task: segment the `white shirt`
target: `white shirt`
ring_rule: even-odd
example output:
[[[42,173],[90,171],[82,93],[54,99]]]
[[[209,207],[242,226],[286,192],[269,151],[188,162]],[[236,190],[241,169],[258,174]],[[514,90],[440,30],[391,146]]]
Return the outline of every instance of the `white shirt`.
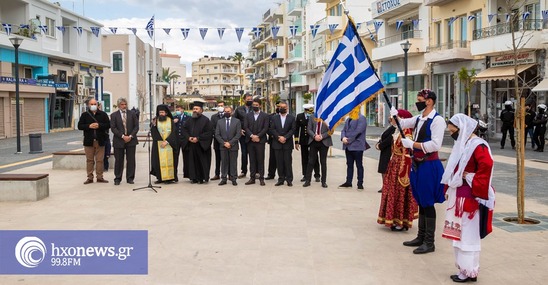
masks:
[[[256,121],[260,113],[260,111],[258,112],[254,112],[254,118]]]
[[[427,142],[421,143],[423,152],[426,153],[430,153],[438,151],[441,149],[445,131],[446,125],[445,120],[440,116],[435,117],[436,111],[434,108],[427,116],[423,117],[422,114],[408,119],[400,119],[400,124],[403,129],[408,128],[414,128],[418,117],[419,119],[420,117],[417,127],[413,132],[413,140],[416,141],[419,133],[424,123],[428,119],[434,118],[431,125],[431,140]]]
[[[280,114],[281,122],[282,129],[284,127],[287,115],[288,114],[284,115]]]

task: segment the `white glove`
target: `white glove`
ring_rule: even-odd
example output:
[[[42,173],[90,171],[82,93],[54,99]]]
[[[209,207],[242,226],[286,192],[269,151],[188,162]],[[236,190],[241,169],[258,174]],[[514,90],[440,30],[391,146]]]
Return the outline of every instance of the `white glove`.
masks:
[[[407,148],[412,149],[413,147],[414,141],[411,141],[413,140],[407,138],[403,138],[401,141],[404,147]]]
[[[390,110],[390,113],[391,117],[396,116],[398,115],[398,111],[393,105]]]

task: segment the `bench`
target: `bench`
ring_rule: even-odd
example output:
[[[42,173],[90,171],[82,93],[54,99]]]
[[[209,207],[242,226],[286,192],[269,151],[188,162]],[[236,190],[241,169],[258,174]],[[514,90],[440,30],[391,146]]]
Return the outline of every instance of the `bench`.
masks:
[[[0,174],[0,201],[36,201],[41,200],[49,196],[49,174]]]
[[[65,152],[54,152],[53,154],[52,163],[53,169],[72,170],[86,170],[86,159],[85,152],[81,151],[67,151]],[[112,153],[109,159],[109,164],[112,168],[114,165],[114,157]]]

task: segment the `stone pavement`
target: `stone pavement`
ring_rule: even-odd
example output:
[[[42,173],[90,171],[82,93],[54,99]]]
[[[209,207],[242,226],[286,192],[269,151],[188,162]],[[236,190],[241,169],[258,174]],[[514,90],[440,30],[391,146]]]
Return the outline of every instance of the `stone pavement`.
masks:
[[[274,284],[453,284],[448,275],[456,273],[451,242],[440,238],[444,205],[438,205],[438,227],[436,239],[436,252],[420,256],[412,254],[412,249],[401,245],[403,241],[411,239],[417,234],[415,227],[406,232],[394,232],[376,223],[380,197],[377,191],[381,185],[380,175],[376,174],[377,160],[365,158],[366,180],[365,191],[337,188],[346,175],[344,154],[341,150],[333,149],[333,158],[328,159],[328,189],[322,189],[318,182],[305,189],[298,182],[292,187],[275,187],[271,179],[265,187],[243,185],[244,180],[239,180],[239,186],[226,185],[222,187],[213,182],[203,185],[192,185],[185,179],[177,184],[165,185],[156,193],[146,190],[133,192],[132,188],[147,185],[147,154],[139,151],[136,184],[113,186],[113,172],[105,174],[112,183],[83,185],[85,171],[60,171],[51,169],[51,162],[18,169],[13,173],[50,173],[50,197],[38,202],[0,203],[0,228],[38,230],[44,229],[89,230],[121,229],[149,230],[149,274],[145,276],[92,275],[82,276],[0,276],[0,284]],[[495,227],[493,233],[483,240],[480,275],[477,284],[544,284],[548,265],[548,235],[545,229],[517,232]],[[515,213],[516,199],[510,195],[498,194],[496,213]],[[527,199],[526,211],[548,216],[548,206]],[[299,155],[294,152],[295,177],[300,178]]]

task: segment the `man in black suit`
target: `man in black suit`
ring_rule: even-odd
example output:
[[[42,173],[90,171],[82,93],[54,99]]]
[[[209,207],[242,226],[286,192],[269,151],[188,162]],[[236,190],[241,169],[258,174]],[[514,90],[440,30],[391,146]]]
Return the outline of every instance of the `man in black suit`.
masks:
[[[126,156],[127,165],[126,166],[126,180],[128,184],[134,184],[135,172],[135,156],[137,141],[137,134],[139,130],[139,124],[138,119],[135,113],[127,109],[127,102],[125,98],[118,98],[117,105],[119,110],[111,114],[110,127],[113,134],[113,142],[115,162],[114,173],[115,175],[114,184],[119,185],[121,181],[124,167],[124,156]]]
[[[324,122],[316,121],[313,115],[311,116],[308,123],[307,132],[309,139],[310,152],[308,162],[305,178],[305,182],[302,187],[308,187],[310,184],[312,173],[314,166],[318,161],[318,153],[321,166],[321,183],[323,188],[327,188],[326,180],[327,172],[327,155],[329,147],[333,145],[331,136],[328,131],[329,131],[328,127]]]
[[[213,141],[213,146],[215,154],[215,162],[214,177],[210,179],[212,180],[212,181],[221,179],[220,178],[221,155],[220,148],[221,150],[220,145],[218,141],[214,138]],[[224,118],[224,102],[220,100],[217,104],[217,113],[211,116],[211,120],[213,128],[213,133],[215,137],[215,131],[217,124],[218,121]]]
[[[286,181],[288,186],[293,186],[292,181],[293,181],[292,160],[292,152],[294,145],[293,137],[296,126],[296,121],[294,116],[288,113],[287,103],[282,101],[279,105],[279,113],[273,117],[270,127],[270,133],[273,137],[272,145],[271,146],[275,152],[277,167],[279,176],[278,181],[275,186],[283,185],[284,181]]]
[[[94,174],[93,173],[94,167],[98,183],[108,183],[108,181],[103,178],[104,165],[103,160],[104,158],[105,144],[110,126],[110,121],[108,115],[104,112],[98,109],[98,103],[94,98],[88,101],[88,110],[81,115],[78,124],[78,129],[83,131],[84,135],[83,143],[86,156],[87,172],[87,180],[83,183],[86,184],[93,183]]]
[[[185,113],[182,105],[177,105],[175,115],[173,121],[176,129],[178,140],[178,152],[181,153],[183,160],[182,167],[183,165],[183,177],[186,177],[188,172],[186,168],[188,164],[185,161],[185,153],[183,150],[183,141],[184,139],[183,134],[183,130],[184,124],[190,117]],[[178,173],[179,155],[174,158],[174,163],[175,173]],[[178,182],[178,177],[179,176],[175,175],[175,182]]]
[[[265,186],[264,177],[265,144],[267,140],[266,134],[267,134],[269,126],[269,115],[261,111],[261,99],[255,99],[252,104],[252,110],[254,111],[247,114],[244,125],[249,156],[250,168],[250,180],[245,183],[245,185],[255,184],[256,176],[257,172],[259,175],[260,186]]]
[[[244,94],[245,104],[246,105],[238,107],[235,111],[235,116],[243,125],[245,122],[245,118],[248,113],[252,112],[253,96],[249,93]],[[242,133],[240,138],[241,154],[241,173],[237,178],[244,178],[247,174],[248,162],[248,158],[247,145],[245,139],[245,130],[242,129]]]
[[[227,174],[233,185],[237,187],[237,168],[238,146],[238,142],[241,136],[241,131],[242,129],[240,120],[231,116],[233,107],[227,106],[224,109],[224,118],[218,121],[215,130],[215,138],[220,145],[221,161],[221,180],[219,185],[223,185],[227,184]]]
[[[277,167],[276,163],[274,150],[272,147],[273,136],[268,131],[267,135],[268,139],[267,141],[270,146],[269,150],[268,173],[266,178],[264,179],[266,180],[270,180],[275,178],[276,168]],[[276,109],[274,113],[269,114],[269,130],[272,123],[272,120],[275,115],[279,114],[279,105],[281,101],[276,101]]]
[[[305,178],[308,165],[310,144],[309,146],[309,137],[307,129],[309,118],[313,113],[314,105],[310,104],[304,104],[303,106],[304,112],[297,114],[296,119],[295,144],[295,148],[297,151],[301,150],[301,159],[302,173],[303,177],[300,182],[305,182],[307,178]],[[314,171],[314,175],[316,182],[320,182],[320,172],[318,160],[316,158],[316,164],[313,165]]]

